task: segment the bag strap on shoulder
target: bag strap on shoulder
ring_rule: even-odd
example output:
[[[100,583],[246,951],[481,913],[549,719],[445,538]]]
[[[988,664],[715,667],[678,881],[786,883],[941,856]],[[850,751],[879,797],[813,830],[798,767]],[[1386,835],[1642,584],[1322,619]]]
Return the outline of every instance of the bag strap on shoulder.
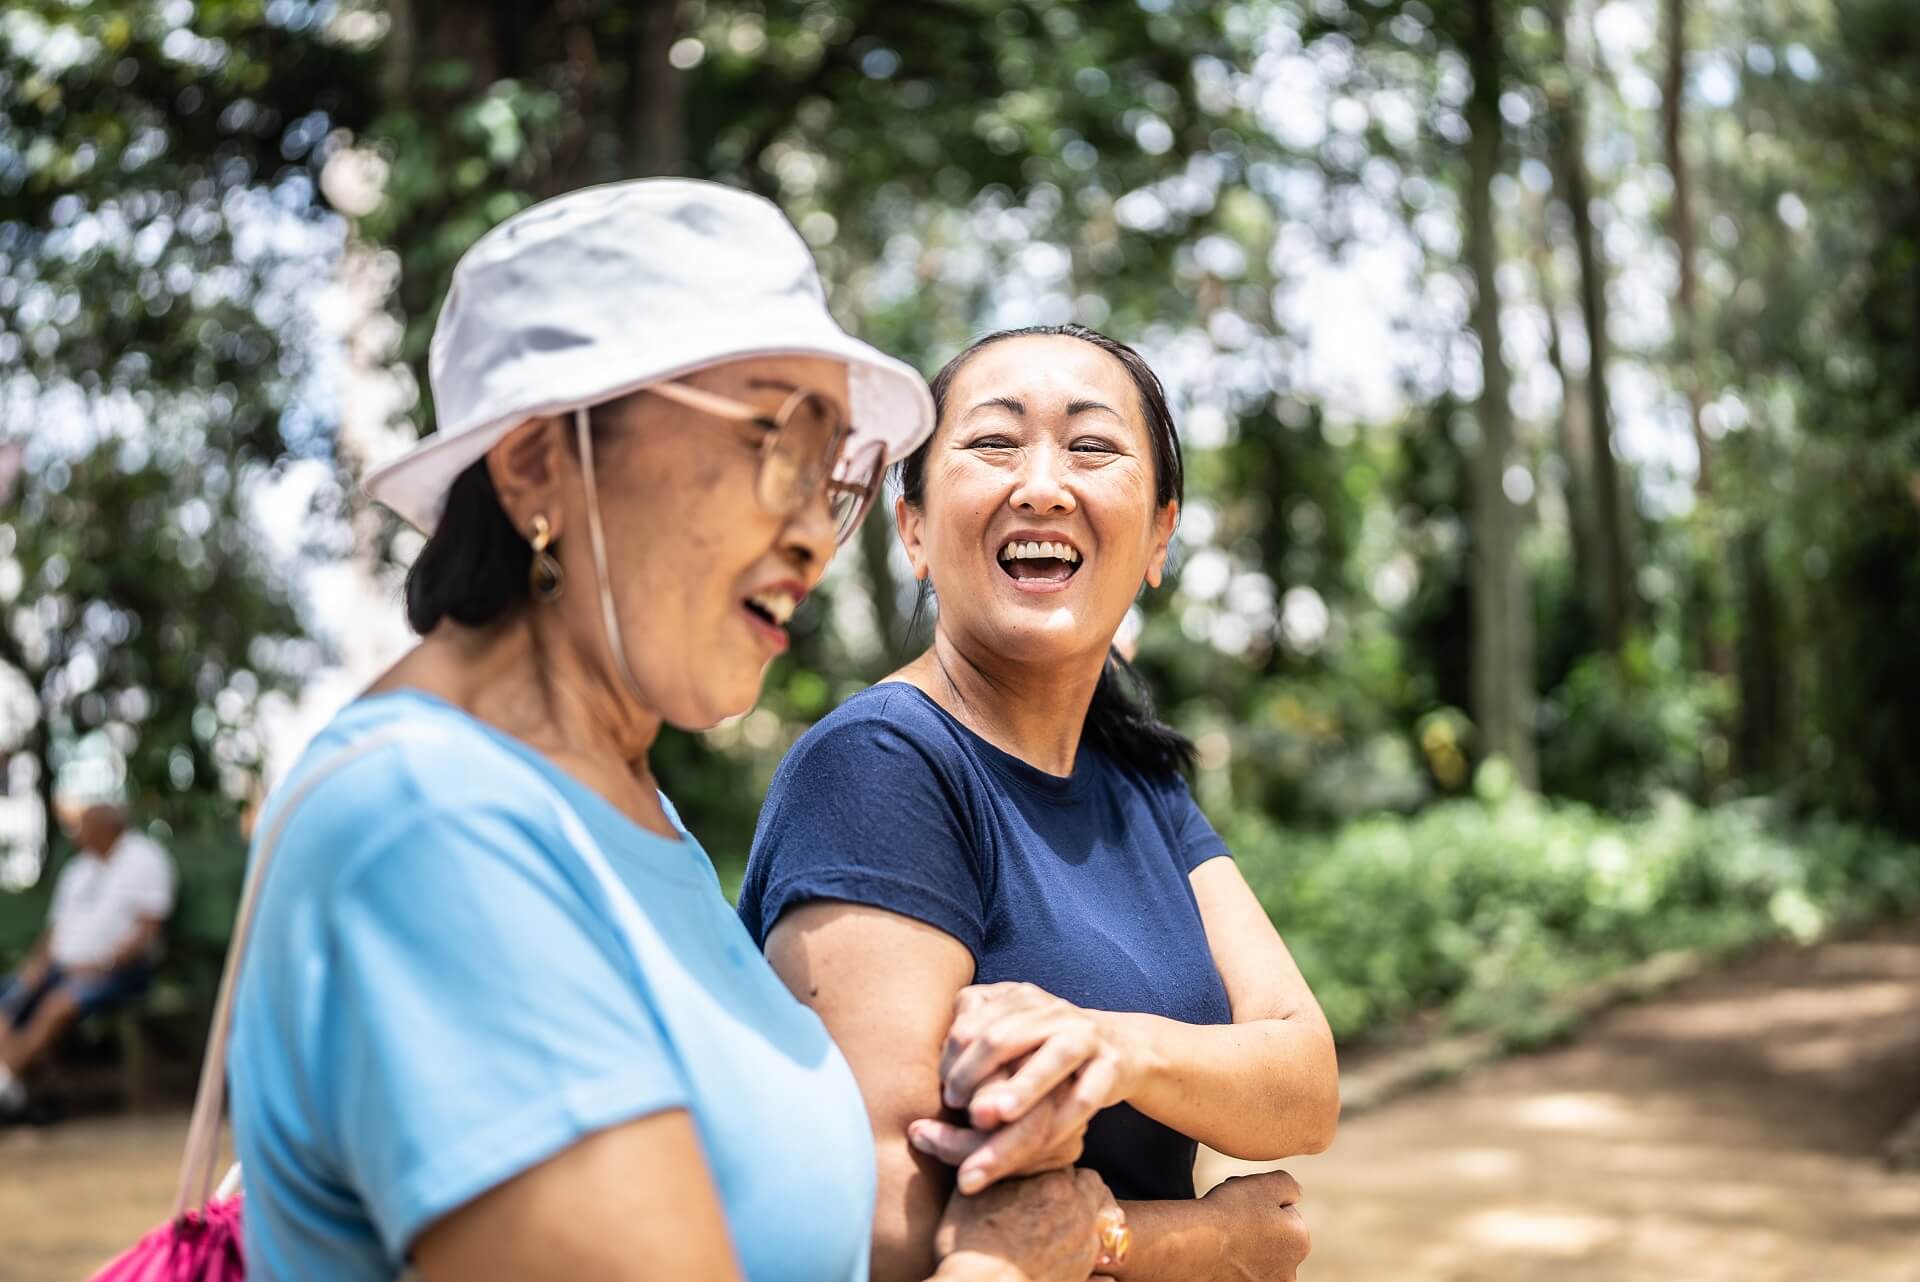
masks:
[[[440,736],[420,725],[405,725],[378,732],[343,749],[305,774],[275,811],[273,820],[249,863],[218,990],[178,1180],[173,1219],[205,1206],[213,1193],[221,1127],[225,1113],[227,1053],[230,1036],[233,999],[264,878],[276,846],[289,820],[311,791],[349,765],[374,751],[405,741],[432,741]]]

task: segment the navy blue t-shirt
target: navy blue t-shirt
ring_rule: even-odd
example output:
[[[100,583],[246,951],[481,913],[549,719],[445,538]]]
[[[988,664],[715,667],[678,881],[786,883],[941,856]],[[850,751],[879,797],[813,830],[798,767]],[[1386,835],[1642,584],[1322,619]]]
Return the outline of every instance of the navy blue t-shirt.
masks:
[[[764,805],[738,906],[749,931],[761,947],[784,911],[809,900],[830,899],[878,907],[922,921],[951,935],[973,953],[976,983],[1028,981],[1082,1008],[1150,1013],[1192,1024],[1228,1024],[1231,1013],[1188,878],[1193,867],[1228,852],[1178,775],[1145,775],[1083,744],[1070,777],[1052,776],[991,745],[912,685],[890,681],[854,696],[808,731],[781,762]],[[1089,1127],[1082,1164],[1099,1172],[1117,1197],[1132,1200],[1191,1198],[1195,1142],[1122,1104],[1101,1112]]]

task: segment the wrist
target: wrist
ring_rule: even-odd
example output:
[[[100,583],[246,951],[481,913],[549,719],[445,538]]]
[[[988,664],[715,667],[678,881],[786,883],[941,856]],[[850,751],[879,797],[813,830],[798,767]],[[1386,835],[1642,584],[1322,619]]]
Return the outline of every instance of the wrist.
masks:
[[[931,1282],[1030,1282],[1026,1273],[1013,1264],[994,1256],[973,1250],[958,1250],[945,1257],[940,1263]]]
[[[1157,1017],[1137,1013],[1104,1011],[1094,1013],[1104,1042],[1113,1047],[1118,1061],[1114,1097],[1109,1103],[1117,1103],[1135,1098],[1160,1070],[1158,1046],[1154,1033]]]

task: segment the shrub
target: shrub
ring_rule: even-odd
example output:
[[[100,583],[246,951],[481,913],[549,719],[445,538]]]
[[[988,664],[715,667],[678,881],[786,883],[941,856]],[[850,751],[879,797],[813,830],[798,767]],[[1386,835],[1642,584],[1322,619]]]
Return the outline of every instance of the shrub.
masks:
[[[1667,949],[1698,946],[1720,951],[1772,938],[1811,939],[1833,926],[1920,907],[1920,849],[1867,830],[1825,820],[1789,826],[1763,801],[1702,810],[1669,795],[1640,817],[1620,821],[1580,805],[1517,795],[1490,805],[1469,801],[1441,803],[1412,818],[1372,817],[1324,834],[1293,833],[1246,814],[1228,820],[1224,831],[1248,880],[1280,929],[1343,1043],[1437,1009],[1455,1025],[1522,1031],[1541,1016],[1544,998]]]

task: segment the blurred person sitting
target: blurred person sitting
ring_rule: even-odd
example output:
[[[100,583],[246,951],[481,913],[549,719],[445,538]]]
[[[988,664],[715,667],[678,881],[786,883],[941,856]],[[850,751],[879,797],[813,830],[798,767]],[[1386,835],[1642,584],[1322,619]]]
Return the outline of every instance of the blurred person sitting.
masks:
[[[20,971],[0,979],[0,1120],[15,1120],[26,1112],[25,1078],[30,1068],[83,1016],[116,1006],[141,993],[150,982],[161,944],[161,931],[175,904],[176,873],[171,857],[156,841],[129,828],[125,812],[115,805],[95,804],[81,814],[74,833],[78,851],[62,868],[53,894],[46,927]]]

